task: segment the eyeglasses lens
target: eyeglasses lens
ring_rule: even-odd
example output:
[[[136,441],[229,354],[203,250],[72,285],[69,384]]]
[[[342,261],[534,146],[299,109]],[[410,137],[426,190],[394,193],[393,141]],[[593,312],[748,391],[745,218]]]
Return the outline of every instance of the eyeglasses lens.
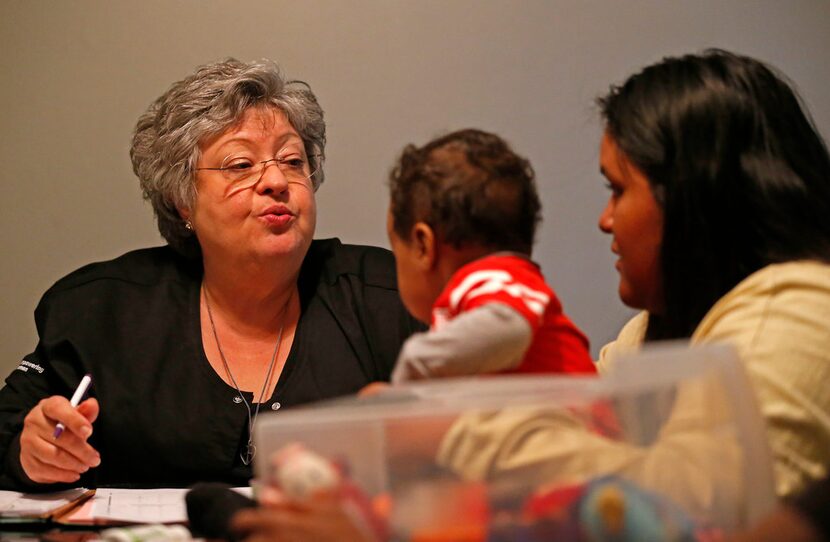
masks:
[[[278,158],[254,163],[247,161],[240,161],[233,159],[226,160],[221,167],[222,173],[229,182],[236,184],[248,184],[252,185],[258,182],[262,177],[266,168],[276,164],[288,182],[306,182],[310,180],[314,173],[308,160],[300,157],[293,156],[285,158]]]

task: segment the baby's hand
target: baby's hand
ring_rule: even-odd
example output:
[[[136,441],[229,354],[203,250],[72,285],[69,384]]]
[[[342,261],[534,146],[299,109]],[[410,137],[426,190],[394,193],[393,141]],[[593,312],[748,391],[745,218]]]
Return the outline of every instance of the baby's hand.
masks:
[[[356,522],[354,516],[344,509],[338,497],[330,495],[317,495],[311,499],[291,502],[268,508],[245,509],[237,513],[232,520],[232,528],[241,540],[252,541],[276,541],[283,540],[319,542],[376,542],[380,540]]]
[[[364,387],[357,393],[358,397],[368,397],[376,395],[391,387],[390,383],[384,382],[379,381],[377,382],[373,382],[369,384]]]

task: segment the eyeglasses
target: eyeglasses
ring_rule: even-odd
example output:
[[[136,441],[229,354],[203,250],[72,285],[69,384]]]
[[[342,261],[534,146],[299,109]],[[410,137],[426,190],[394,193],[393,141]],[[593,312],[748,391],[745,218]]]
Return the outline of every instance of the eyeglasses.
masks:
[[[244,157],[229,156],[224,159],[220,167],[210,167],[196,168],[196,171],[208,170],[221,172],[226,180],[235,185],[242,185],[251,186],[257,184],[261,179],[267,166],[272,162],[276,164],[288,182],[305,182],[310,180],[319,169],[319,165],[312,171],[309,161],[304,157],[295,153],[285,157],[277,157],[264,161],[256,162]],[[312,155],[319,161],[321,155]]]

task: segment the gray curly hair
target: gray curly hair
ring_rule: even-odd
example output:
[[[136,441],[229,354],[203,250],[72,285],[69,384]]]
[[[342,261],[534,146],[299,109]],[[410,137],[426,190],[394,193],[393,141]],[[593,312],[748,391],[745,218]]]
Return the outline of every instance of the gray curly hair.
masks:
[[[301,81],[285,80],[276,64],[266,60],[247,63],[231,58],[223,61],[199,67],[193,74],[174,84],[161,96],[152,103],[136,124],[130,151],[133,169],[139,179],[144,198],[153,206],[160,233],[173,248],[188,257],[200,254],[198,242],[179,215],[178,208],[192,208],[196,198],[195,169],[200,155],[199,142],[221,133],[238,123],[249,108],[260,106],[270,106],[282,111],[303,141],[313,174],[312,181],[315,191],[324,181],[325,127],[322,110],[309,86]]]

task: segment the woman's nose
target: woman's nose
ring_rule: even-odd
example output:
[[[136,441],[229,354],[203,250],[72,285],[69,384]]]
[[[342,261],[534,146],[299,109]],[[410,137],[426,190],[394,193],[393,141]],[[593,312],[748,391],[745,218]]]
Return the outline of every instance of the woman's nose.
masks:
[[[263,163],[263,170],[257,186],[257,190],[262,193],[280,193],[287,189],[288,185],[287,179],[285,175],[278,165],[278,162],[274,159]]]
[[[605,207],[601,213],[599,217],[598,225],[600,230],[605,233],[608,234],[612,233],[613,221],[613,202],[610,197]]]

